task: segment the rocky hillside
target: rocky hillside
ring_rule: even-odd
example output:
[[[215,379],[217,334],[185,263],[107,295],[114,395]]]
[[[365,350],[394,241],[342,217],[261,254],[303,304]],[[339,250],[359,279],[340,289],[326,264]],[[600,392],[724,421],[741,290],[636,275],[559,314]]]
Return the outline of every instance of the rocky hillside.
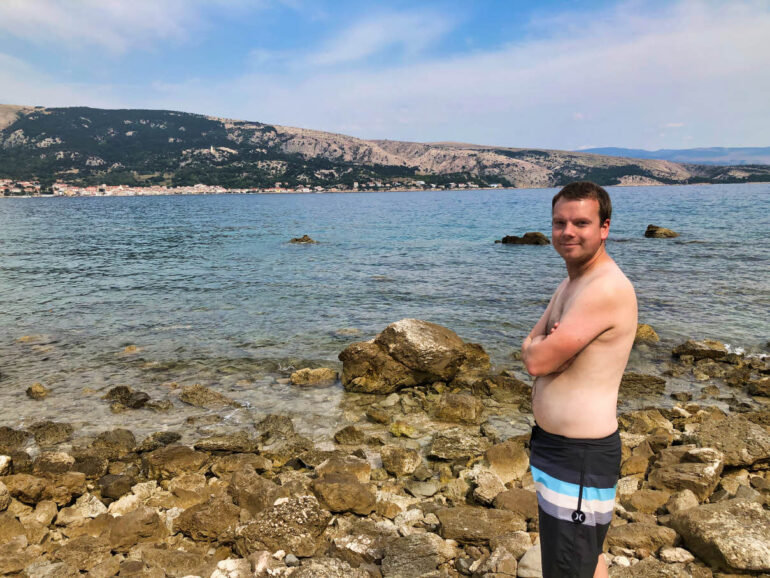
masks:
[[[523,188],[557,186],[576,179],[590,179],[603,184],[669,184],[770,181],[770,166],[748,166],[732,167],[683,164],[660,160],[623,158],[564,151],[493,147],[456,143],[416,143],[380,140],[364,140],[333,133],[162,110],[106,110],[81,107],[51,108],[0,105],[0,178],[70,182],[80,184],[149,184],[188,185],[200,183],[237,187],[267,187],[279,182],[289,186],[371,184],[398,181],[407,185],[419,181],[436,185],[456,183],[498,184]]]

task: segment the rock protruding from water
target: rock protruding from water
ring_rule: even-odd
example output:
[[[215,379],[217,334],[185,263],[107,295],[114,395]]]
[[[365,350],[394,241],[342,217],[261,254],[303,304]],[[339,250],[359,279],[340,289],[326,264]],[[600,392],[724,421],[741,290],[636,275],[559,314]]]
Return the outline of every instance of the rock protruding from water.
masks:
[[[387,394],[406,387],[428,384],[438,381],[449,382],[456,377],[462,365],[471,354],[469,346],[452,331],[439,325],[418,319],[404,319],[391,324],[373,340],[366,342],[355,342],[341,352],[338,357],[343,363],[342,383],[346,390],[365,393]],[[479,353],[474,350],[474,354],[477,358]]]
[[[653,328],[653,327],[647,324],[638,324],[636,333],[634,341],[634,344],[645,343],[655,343],[661,340],[658,335]]]
[[[41,400],[47,397],[50,391],[50,390],[38,382],[36,382],[26,389],[26,395],[30,398],[36,400]]]
[[[672,350],[673,357],[691,356],[696,361],[703,359],[721,359],[726,357],[728,352],[726,346],[719,341],[708,339],[700,341],[692,340],[688,340],[684,343],[677,346]]]
[[[513,235],[505,235],[502,239],[494,241],[495,243],[519,245],[550,245],[550,240],[542,232],[527,232],[521,237]]]
[[[289,242],[293,244],[314,244],[318,243],[318,242],[314,240],[306,234],[301,237],[293,238],[289,241]]]
[[[192,406],[210,409],[219,409],[227,407],[240,407],[241,404],[222,394],[200,384],[195,384],[191,386],[183,387],[179,397],[181,401]]]
[[[674,231],[670,229],[650,224],[647,228],[644,234],[645,238],[672,238],[677,237],[680,235]]]

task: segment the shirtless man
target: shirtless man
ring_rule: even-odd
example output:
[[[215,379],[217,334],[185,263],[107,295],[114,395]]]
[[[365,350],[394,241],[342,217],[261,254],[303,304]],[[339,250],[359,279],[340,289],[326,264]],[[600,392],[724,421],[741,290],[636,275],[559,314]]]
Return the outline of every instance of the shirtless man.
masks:
[[[552,238],[554,247],[566,264],[568,276],[558,287],[544,313],[522,345],[522,358],[529,373],[535,377],[532,406],[536,422],[531,437],[531,468],[537,491],[543,572],[545,578],[575,576],[608,576],[601,551],[614,507],[615,488],[620,469],[620,443],[616,413],[618,389],[632,347],[637,325],[637,305],[633,286],[606,251],[605,244],[610,228],[611,203],[606,190],[590,182],[578,182],[565,186],[552,200]]]

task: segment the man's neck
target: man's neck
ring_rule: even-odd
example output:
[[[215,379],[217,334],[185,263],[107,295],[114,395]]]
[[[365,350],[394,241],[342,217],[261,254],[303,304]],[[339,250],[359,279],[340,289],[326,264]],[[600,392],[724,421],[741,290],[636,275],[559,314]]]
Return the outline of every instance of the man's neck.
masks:
[[[566,262],[567,270],[570,281],[573,281],[581,277],[590,271],[611,259],[605,249],[605,243],[603,243],[594,255],[586,261],[572,263]]]

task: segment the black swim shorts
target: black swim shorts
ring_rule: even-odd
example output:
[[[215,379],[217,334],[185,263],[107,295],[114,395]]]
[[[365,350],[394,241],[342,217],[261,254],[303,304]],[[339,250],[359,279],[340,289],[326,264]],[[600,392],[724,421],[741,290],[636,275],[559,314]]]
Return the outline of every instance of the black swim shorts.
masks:
[[[575,439],[549,433],[535,425],[532,430],[530,463],[538,500],[541,555],[544,578],[592,577],[613,514],[621,457],[621,443],[618,431],[604,438],[594,439]]]

